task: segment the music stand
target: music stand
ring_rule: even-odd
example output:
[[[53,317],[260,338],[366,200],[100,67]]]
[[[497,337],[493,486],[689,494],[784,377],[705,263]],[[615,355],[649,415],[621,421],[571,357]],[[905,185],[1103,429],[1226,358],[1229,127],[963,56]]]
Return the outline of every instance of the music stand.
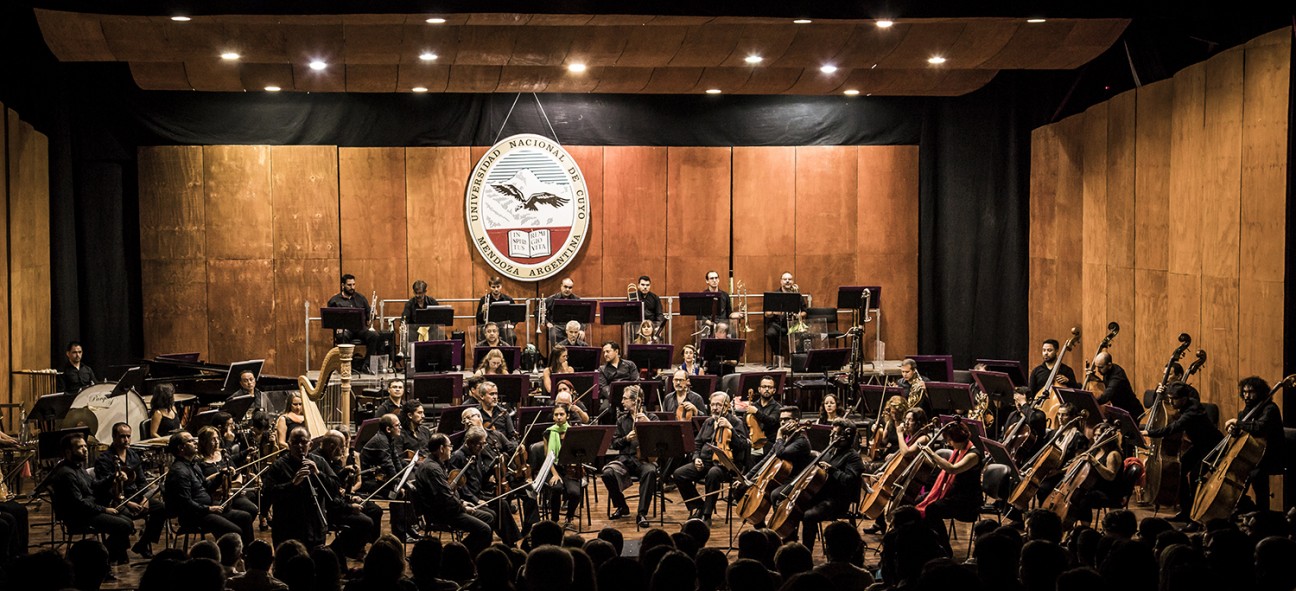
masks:
[[[860,384],[858,388],[860,398],[856,404],[864,402],[864,408],[855,410],[862,416],[874,417],[889,396],[896,396],[907,397],[907,393],[902,388],[886,385]]]
[[[514,325],[525,322],[526,318],[526,304],[520,303],[492,303],[490,306],[488,322],[503,323]]]
[[[926,381],[927,396],[931,402],[931,408],[934,413],[953,413],[967,417],[974,405],[974,403],[970,390],[970,384],[948,382]]]
[[[415,373],[412,379],[412,393],[415,399],[427,404],[448,406],[459,402],[462,398],[463,378],[462,373],[421,374]]]
[[[660,401],[661,397],[664,393],[663,383],[658,380],[638,380],[634,381],[619,381],[609,384],[609,402],[614,408],[613,413],[619,413],[622,409],[621,401],[625,388],[631,385],[639,386],[642,390],[641,401],[645,406],[645,410],[661,410]]]
[[[698,355],[700,362],[707,367],[723,367],[724,360],[737,360],[742,359],[747,342],[743,339],[731,338],[727,339],[705,338],[700,340],[700,347]]]
[[[711,375],[688,375],[691,390],[708,397],[710,393],[717,391],[718,385],[718,377]]]
[[[127,369],[115,385],[108,398],[120,396],[128,392],[133,391],[142,396],[145,392],[145,385],[149,370],[148,366],[138,366]],[[129,422],[129,416],[126,421]]]
[[[631,344],[626,347],[626,358],[633,362],[649,379],[655,375],[655,370],[669,369],[672,364],[674,344]]]
[[[450,435],[463,429],[463,425],[461,417],[462,412],[466,409],[476,407],[476,405],[460,405],[456,406],[449,406],[442,409],[438,417],[436,431],[443,434]]]
[[[793,314],[800,312],[803,308],[803,294],[795,292],[765,292],[763,295],[764,311],[769,312],[777,312]]]
[[[672,474],[675,460],[696,451],[695,433],[692,421],[667,420],[639,422],[635,425],[641,457],[654,458],[661,468],[660,474]],[[658,520],[660,525],[665,525],[665,500],[659,478],[658,487],[653,493],[656,502],[662,503],[658,509]]]
[[[1018,387],[1028,385],[1028,379],[1020,361],[1014,360],[977,359],[975,363],[981,365],[988,371],[1001,372],[1007,374],[1013,386]]]
[[[223,410],[224,409],[213,409],[207,410],[197,413],[191,417],[185,426],[184,430],[192,433],[196,433],[204,426],[212,425],[215,415]]]
[[[597,460],[598,456],[604,455],[610,446],[615,427],[609,426],[570,426],[564,436],[558,456],[559,465],[590,464]]]
[[[321,324],[323,329],[346,330],[354,333],[365,330],[365,309],[348,307],[325,307],[320,309]]]
[[[254,379],[259,379],[264,365],[264,359],[257,359],[232,363],[229,370],[226,374],[223,386],[221,392],[230,393],[241,388],[239,383],[241,374],[245,371],[251,371],[254,375]]]
[[[568,364],[577,372],[596,372],[600,364],[601,356],[601,348],[589,346],[569,346],[566,348],[568,357]]]
[[[843,309],[858,310],[867,300],[868,310],[878,310],[881,306],[882,286],[839,286],[837,297],[837,309]],[[863,294],[865,290],[869,291],[868,297]]]
[[[553,391],[550,392],[551,397],[556,391],[558,383],[564,380],[570,381],[574,387],[574,391],[573,396],[578,397],[583,393],[589,391],[586,397],[591,400],[596,401],[600,400],[598,373],[594,371],[583,371],[585,372],[565,373],[557,373],[551,374],[550,379]]]
[[[565,327],[566,323],[575,320],[583,326],[593,324],[595,319],[597,300],[571,299],[554,299],[553,303],[552,314],[548,321],[556,327]]]
[[[410,324],[413,326],[428,326],[432,325],[445,326],[449,326],[453,325],[454,319],[453,320],[454,312],[453,307],[448,305],[440,305],[423,308],[417,308],[413,310],[412,316]]]
[[[454,370],[461,363],[462,355],[462,342],[453,340],[443,340],[441,341],[427,341],[415,342],[413,348],[413,366],[415,374],[427,374],[442,373]]]
[[[548,428],[556,423],[550,422],[537,422],[529,432],[524,432],[523,444],[529,447],[534,444],[545,440],[545,433]]]
[[[537,416],[544,417],[548,415],[552,410],[553,406],[526,406],[518,408],[516,417],[517,421],[515,428],[518,433],[524,432],[527,426],[531,424],[534,419],[538,424],[545,422],[536,418]]]
[[[36,400],[26,420],[36,422],[57,421],[65,417],[76,397],[76,394],[54,393],[41,396]]]
[[[1094,427],[1105,418],[1104,412],[1099,406],[1092,393],[1085,389],[1053,388],[1063,404],[1072,404],[1077,411],[1088,411],[1087,417],[1084,422],[1088,427]]]
[[[633,323],[638,324],[642,322],[644,315],[642,302],[623,302],[601,301],[599,305],[601,324],[612,326]]]
[[[806,373],[822,373],[826,375],[831,372],[837,371],[847,364],[851,350],[847,348],[827,348],[808,351],[806,359]]]
[[[371,418],[363,421],[357,430],[355,440],[352,446],[353,449],[363,449],[364,444],[370,439],[381,429],[380,418]]]
[[[1126,441],[1139,448],[1148,448],[1148,443],[1137,423],[1128,411],[1110,404],[1103,407],[1103,411],[1106,419],[1110,422],[1114,422],[1120,430]]]
[[[813,450],[823,450],[827,448],[831,435],[832,425],[825,425],[813,424],[805,432]]]
[[[940,382],[947,382],[951,380],[953,375],[953,366],[952,355],[912,355],[908,357],[915,361],[917,370],[923,378]]]
[[[985,450],[989,458],[986,464],[1002,464],[1008,466],[1014,474],[1020,473],[1011,455],[1006,448],[1001,442],[987,438],[977,438],[977,445]]]
[[[243,395],[234,396],[226,400],[220,409],[235,418],[236,422],[240,422],[254,403],[255,399],[254,395],[243,394]]]
[[[504,358],[506,369],[510,373],[517,370],[521,363],[521,347],[504,345],[494,347],[478,345],[474,347],[474,365],[479,365],[487,353],[492,349],[496,349],[500,350]]]
[[[775,392],[776,400],[782,400],[782,396],[784,392],[784,381],[788,374],[784,372],[772,371],[764,371],[762,372],[753,372],[743,373],[739,375],[738,384],[738,391],[735,393],[731,393],[730,399],[739,396],[746,396],[746,392],[750,389],[754,393],[758,391],[759,384],[762,379],[769,376],[775,380]]]
[[[522,405],[525,394],[529,391],[530,383],[530,376],[523,374],[507,374],[505,375],[494,375],[484,376],[486,380],[496,384],[498,391],[498,400],[511,406],[517,407]]]
[[[702,291],[704,292],[680,292],[678,296],[681,310],[679,314],[683,316],[689,316],[711,318],[718,316],[720,309],[720,296],[719,292]]]
[[[1011,401],[1014,393],[1014,384],[1009,374],[1003,372],[972,370],[971,374],[976,384],[994,401],[998,402]]]
[[[972,437],[984,439],[987,437],[983,422],[977,419],[970,419],[963,415],[955,414],[938,414],[938,424],[942,427],[953,422],[960,422],[966,425]]]

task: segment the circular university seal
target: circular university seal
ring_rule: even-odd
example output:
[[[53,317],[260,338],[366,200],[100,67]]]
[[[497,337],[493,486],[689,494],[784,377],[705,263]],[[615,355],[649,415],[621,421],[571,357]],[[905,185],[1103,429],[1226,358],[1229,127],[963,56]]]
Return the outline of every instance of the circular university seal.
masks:
[[[471,241],[486,261],[502,275],[523,281],[538,281],[555,275],[574,259],[588,236],[590,210],[588,190],[580,168],[568,152],[554,140],[536,134],[520,134],[503,139],[486,152],[473,169],[466,191],[465,214]]]

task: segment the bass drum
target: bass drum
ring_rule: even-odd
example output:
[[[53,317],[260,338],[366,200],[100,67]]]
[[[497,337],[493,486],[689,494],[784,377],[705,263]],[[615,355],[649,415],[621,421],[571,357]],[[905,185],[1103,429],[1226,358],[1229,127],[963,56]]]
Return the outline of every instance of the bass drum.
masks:
[[[100,443],[106,445],[111,443],[113,425],[119,422],[126,422],[135,431],[139,422],[148,417],[148,412],[142,398],[134,392],[128,392],[119,396],[111,397],[115,384],[105,383],[91,386],[81,391],[72,402],[69,408],[86,408],[96,416],[98,423],[97,431],[93,434]]]

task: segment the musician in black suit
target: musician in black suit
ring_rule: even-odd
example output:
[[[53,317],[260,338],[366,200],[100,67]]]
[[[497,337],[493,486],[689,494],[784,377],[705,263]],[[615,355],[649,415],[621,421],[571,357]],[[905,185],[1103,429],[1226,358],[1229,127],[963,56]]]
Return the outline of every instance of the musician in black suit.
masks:
[[[78,341],[70,341],[65,352],[68,360],[60,369],[59,376],[59,389],[66,394],[76,394],[85,388],[95,383],[95,374],[92,368],[82,362],[83,356],[83,347]]]
[[[1270,489],[1269,476],[1283,473],[1285,444],[1281,410],[1269,395],[1270,388],[1267,382],[1258,376],[1252,376],[1239,381],[1239,393],[1246,406],[1240,410],[1237,417],[1226,422],[1226,428],[1233,432],[1247,433],[1260,439],[1267,445],[1260,462],[1250,474],[1250,488],[1260,509],[1270,508]]]
[[[405,469],[408,463],[402,452],[401,445],[402,432],[399,417],[394,414],[386,414],[379,418],[379,430],[364,445],[360,456],[361,468],[367,471],[373,469],[374,478],[366,481],[362,490],[372,492],[381,487],[390,495],[400,477],[400,472]],[[392,532],[398,539],[405,540],[413,535],[413,514],[406,503],[396,503],[391,506],[390,515]]]
[[[1181,433],[1187,440],[1188,445],[1179,458],[1180,467],[1179,496],[1180,512],[1170,519],[1176,521],[1187,521],[1193,504],[1204,457],[1222,439],[1223,435],[1208,414],[1200,400],[1198,390],[1185,382],[1175,381],[1166,385],[1165,398],[1177,411],[1176,417],[1162,428],[1149,428],[1146,433],[1149,437],[1160,438]]]
[[[558,300],[577,300],[581,298],[574,293],[574,281],[569,277],[562,280],[560,286],[560,292],[544,299],[542,303],[544,315],[544,326],[551,346],[558,344],[565,338],[565,325],[555,325],[553,321],[554,307],[554,302]],[[537,310],[537,315],[541,311]]]
[[[1099,405],[1109,403],[1126,411],[1136,420],[1143,414],[1144,410],[1142,403],[1135,394],[1125,371],[1121,366],[1115,364],[1110,353],[1104,351],[1095,356],[1086,376],[1096,373],[1102,376],[1101,382],[1104,386],[1104,392],[1097,399]]]
[[[328,531],[326,505],[340,487],[337,478],[324,458],[309,452],[310,434],[305,428],[297,427],[288,434],[288,451],[279,455],[264,476],[265,489],[272,509],[272,539],[276,547],[286,540],[298,540],[309,548],[324,544]]]
[[[818,468],[826,471],[827,478],[822,487],[813,497],[809,506],[801,518],[801,533],[802,543],[812,550],[820,522],[834,520],[844,516],[850,505],[859,499],[864,467],[856,445],[857,437],[854,423],[846,419],[835,419],[828,448],[820,455],[816,463]]]
[[[83,529],[89,527],[106,536],[105,542],[111,562],[119,564],[127,563],[127,547],[134,528],[132,521],[116,508],[99,504],[94,496],[91,475],[87,472],[88,448],[84,436],[77,432],[64,436],[60,443],[65,458],[54,468],[48,479],[52,494],[52,503],[56,517],[70,527]]]
[[[475,426],[467,429],[461,447],[453,452],[446,467],[457,471],[458,481],[453,489],[461,499],[473,505],[483,504],[492,499],[502,487],[496,487],[497,464],[508,459],[486,445],[488,437],[485,429]],[[517,523],[513,518],[508,499],[495,499],[489,510],[494,519],[488,523],[506,545],[513,546],[521,537]]]
[[[451,443],[444,433],[435,433],[429,442],[429,458],[418,466],[414,477],[415,499],[417,510],[433,524],[450,527],[466,533],[463,542],[474,556],[488,546],[492,538],[490,523],[494,520],[494,514],[484,509],[475,508],[459,498],[449,485],[445,468],[451,456]]]
[[[132,519],[144,519],[146,524],[143,534],[131,549],[145,558],[152,556],[151,545],[159,541],[166,520],[165,505],[155,494],[160,488],[147,494],[140,493],[149,485],[149,479],[145,478],[142,455],[130,447],[132,429],[125,421],[114,424],[112,431],[113,439],[108,449],[99,454],[95,462],[92,486],[97,503],[106,506],[116,506],[124,503],[120,514]]]
[[[722,483],[734,475],[717,459],[715,447],[717,440],[717,432],[724,429],[731,430],[730,446],[734,463],[740,468],[750,447],[750,443],[745,423],[730,410],[728,395],[722,391],[711,394],[710,405],[711,414],[696,434],[693,462],[680,467],[673,474],[673,478],[690,512],[690,518],[700,518],[708,522],[714,510],[717,494]],[[707,495],[703,496],[698,495],[696,485],[697,481],[704,481]]]
[[[355,339],[359,339],[366,345],[366,355],[360,371],[367,371],[369,357],[378,353],[380,338],[378,332],[368,327],[373,316],[373,310],[367,299],[356,291],[356,283],[355,276],[348,273],[341,276],[341,291],[330,298],[327,303],[328,308],[357,308],[363,310],[363,318],[364,328],[357,332],[342,329],[336,330],[334,337],[334,343],[349,343]]]
[[[1060,362],[1058,358],[1059,342],[1054,339],[1046,339],[1042,344],[1042,362],[1031,370],[1029,381],[1030,395],[1034,395],[1044,388],[1055,364]],[[1056,373],[1055,384],[1068,388],[1078,387],[1074,370],[1063,362]]]
[[[226,533],[238,533],[246,545],[254,539],[252,525],[254,518],[247,512],[214,504],[205,486],[201,470],[194,463],[198,455],[196,440],[189,432],[180,431],[172,435],[168,442],[168,450],[175,458],[165,479],[163,497],[170,513],[178,518],[182,526],[191,527],[218,537]]]
[[[658,475],[658,467],[655,463],[639,456],[639,443],[634,427],[636,422],[653,420],[643,410],[641,387],[629,386],[623,391],[622,400],[623,412],[618,416],[616,428],[610,448],[617,451],[617,457],[603,468],[602,478],[614,509],[610,519],[617,520],[629,515],[629,509],[623,492],[632,484],[632,477],[639,477],[639,498],[637,512],[637,522],[640,527],[648,527],[647,513],[651,507]]]

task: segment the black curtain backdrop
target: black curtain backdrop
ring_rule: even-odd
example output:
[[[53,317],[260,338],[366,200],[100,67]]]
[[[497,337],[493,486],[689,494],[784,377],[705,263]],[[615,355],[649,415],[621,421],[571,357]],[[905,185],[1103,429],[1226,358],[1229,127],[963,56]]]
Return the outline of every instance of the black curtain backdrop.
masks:
[[[533,95],[464,95],[145,92],[137,89],[123,64],[58,64],[44,46],[31,11],[7,5],[0,9],[0,46],[26,59],[0,62],[0,99],[50,137],[54,363],[69,340],[85,342],[88,363],[105,369],[135,362],[143,352],[140,278],[136,147],[176,144],[326,144],[344,146],[490,145],[500,133],[550,133]],[[594,145],[675,145],[708,146],[918,144],[920,148],[919,348],[921,353],[952,353],[961,368],[977,357],[1017,358],[1027,347],[1027,276],[1029,131],[1057,114],[1077,73],[1003,73],[983,90],[955,99],[920,98],[602,95],[538,95],[544,113],[562,143]],[[114,377],[121,368],[100,372]]]

